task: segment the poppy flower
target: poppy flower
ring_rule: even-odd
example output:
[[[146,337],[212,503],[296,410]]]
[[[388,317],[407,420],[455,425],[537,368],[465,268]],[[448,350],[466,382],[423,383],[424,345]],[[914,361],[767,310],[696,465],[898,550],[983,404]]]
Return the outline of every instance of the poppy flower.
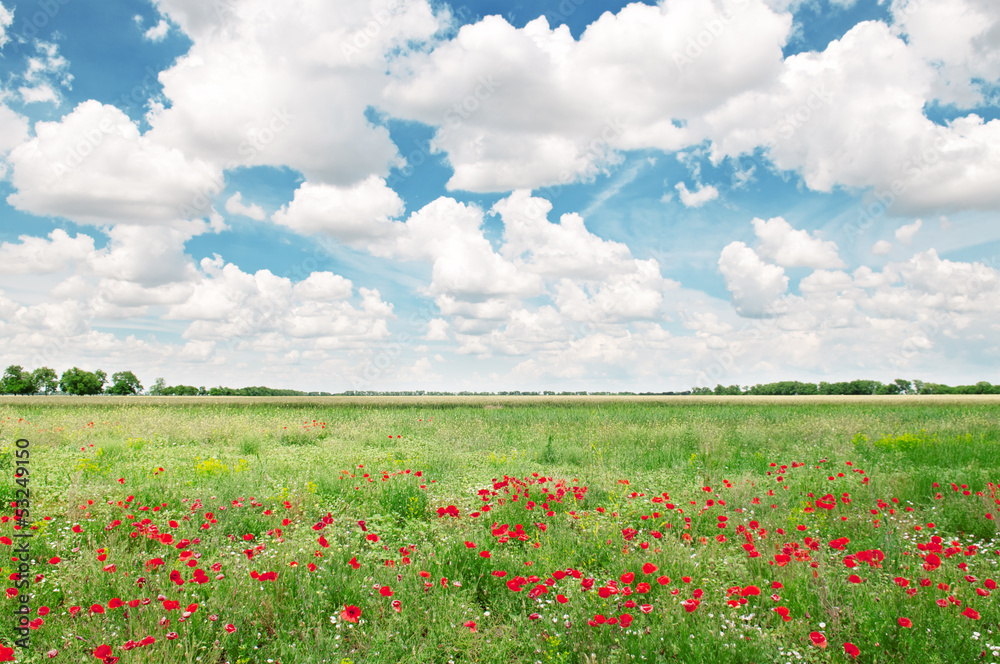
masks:
[[[975,610],[970,607],[967,607],[963,610],[962,615],[969,618],[973,620],[980,620],[980,614]]]
[[[750,585],[742,589],[740,593],[741,597],[756,596],[760,595],[760,588],[754,585]]]
[[[845,653],[855,659],[860,655],[860,651],[854,644],[849,642],[845,642],[843,646]]]
[[[618,621],[619,625],[620,625],[624,628],[629,626],[633,621],[633,616],[627,613],[619,616]]]
[[[898,622],[899,626],[905,628],[912,628],[912,621],[905,617],[899,617]]]
[[[658,571],[658,567],[654,564],[648,562],[643,565],[642,569],[643,573],[648,575]]]
[[[475,632],[477,631],[477,627],[475,621],[470,620],[463,623],[463,626],[469,628],[471,632]]]
[[[785,622],[792,620],[789,614],[789,608],[782,606],[780,606],[773,609],[772,610],[780,615]]]
[[[389,586],[380,586],[379,593],[384,597],[390,597],[394,594]]]
[[[110,646],[106,644],[102,644],[93,651],[94,657],[98,659],[104,659],[112,655],[112,650]]]
[[[814,646],[824,649],[827,647],[827,642],[826,638],[821,632],[814,631],[809,634],[810,641],[811,640]]]
[[[357,623],[361,613],[360,608],[354,605],[346,605],[344,610],[340,614],[341,619],[345,620],[352,623]]]
[[[231,623],[227,624],[224,628],[228,633],[234,633],[236,630],[236,626]]]
[[[691,613],[695,611],[698,607],[700,605],[700,601],[696,599],[689,599],[681,602],[686,612]]]
[[[352,568],[356,570],[360,568],[360,563],[356,560],[356,556],[351,559],[348,563]]]
[[[401,602],[398,600],[394,600],[391,604],[392,607],[397,613],[401,613]]]

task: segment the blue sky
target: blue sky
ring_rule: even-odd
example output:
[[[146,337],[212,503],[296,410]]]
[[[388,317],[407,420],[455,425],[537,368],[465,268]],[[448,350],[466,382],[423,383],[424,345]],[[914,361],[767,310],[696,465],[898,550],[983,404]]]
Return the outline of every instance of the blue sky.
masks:
[[[1000,296],[999,155],[1000,6],[988,0],[663,0],[659,2],[354,0],[328,7],[296,1],[276,5],[263,0],[48,2],[0,2],[0,332],[6,341],[0,363],[135,371],[144,384],[266,385],[312,390],[671,390],[772,381],[918,378],[953,383],[998,379]]]

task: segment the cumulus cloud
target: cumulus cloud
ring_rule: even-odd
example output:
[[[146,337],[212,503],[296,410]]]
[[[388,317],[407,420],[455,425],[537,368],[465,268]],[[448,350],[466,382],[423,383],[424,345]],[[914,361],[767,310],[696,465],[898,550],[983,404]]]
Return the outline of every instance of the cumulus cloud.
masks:
[[[990,82],[1000,80],[1000,6],[990,0],[894,0],[891,4],[895,30],[906,37],[910,50],[928,63],[932,63],[934,76],[931,95],[945,103],[953,103],[966,108],[985,103]]]
[[[699,207],[717,198],[718,196],[718,190],[713,185],[701,185],[694,191],[689,191],[684,182],[679,182],[675,185],[675,189],[679,192],[680,200],[685,207]]]
[[[63,229],[55,229],[48,235],[48,239],[24,235],[19,237],[20,243],[3,242],[0,246],[0,274],[44,274],[70,269],[76,264],[85,261],[93,255],[95,246],[93,237],[77,233],[72,239]]]
[[[785,58],[781,74],[771,83],[733,97],[692,124],[693,130],[703,130],[711,142],[713,159],[748,153],[763,145],[777,169],[797,171],[811,190],[830,191],[836,186],[871,190],[901,213],[925,210],[994,209],[1000,206],[1000,193],[993,184],[1000,175],[1000,155],[996,148],[1000,121],[986,121],[975,115],[956,118],[943,127],[926,118],[924,107],[933,97],[934,68],[883,22],[861,22],[820,52],[805,52]],[[879,61],[880,67],[870,67],[871,61]]]
[[[146,30],[143,35],[146,40],[154,42],[159,42],[164,40],[170,28],[169,23],[166,21],[161,19],[156,25]]]
[[[653,148],[672,151],[701,141],[672,120],[704,112],[734,94],[751,89],[776,75],[781,66],[781,48],[791,28],[791,15],[776,13],[760,0],[722,0],[712,3],[683,0],[652,6],[634,2],[614,14],[606,12],[575,41],[566,25],[552,28],[543,16],[518,29],[496,15],[462,27],[455,39],[439,44],[430,54],[415,54],[400,66],[396,80],[387,88],[385,106],[391,113],[440,127],[432,142],[433,149],[446,152],[455,172],[448,184],[449,189],[496,191],[538,187],[591,178],[615,163],[617,150]],[[712,44],[700,48],[695,40],[704,33]],[[724,30],[725,38],[716,39],[711,30]]]
[[[353,185],[341,186],[305,182],[296,190],[293,200],[271,216],[274,222],[303,234],[327,234],[344,242],[351,242],[381,237],[391,232],[394,227],[389,221],[404,212],[404,203],[395,191],[388,187],[382,178],[373,175]]]
[[[312,183],[348,186],[373,174],[384,176],[401,161],[385,127],[372,124],[365,113],[380,102],[388,57],[405,52],[411,43],[424,42],[446,24],[447,14],[435,15],[428,0],[403,0],[391,3],[296,3],[279,7],[268,0],[247,0],[237,3],[200,3],[187,0],[155,0],[158,11],[193,39],[189,51],[158,76],[170,105],[151,116],[150,138],[223,169],[260,165],[286,166],[299,171]]]
[[[244,216],[259,221],[263,221],[266,215],[262,207],[256,204],[247,205],[242,202],[242,192],[236,192],[225,202],[225,210],[231,214]]]
[[[765,316],[774,313],[774,304],[787,292],[788,278],[781,267],[765,263],[754,251],[742,242],[732,242],[722,250],[718,263],[719,268],[723,275],[728,289],[732,296],[734,305],[740,314],[751,317]]]
[[[910,224],[902,226],[895,231],[895,239],[900,242],[906,245],[911,244],[915,236],[922,226],[922,220],[918,219],[916,221]]]
[[[885,255],[891,252],[893,247],[892,243],[885,240],[879,240],[871,247],[871,252],[876,255]]]
[[[202,216],[207,208],[208,198],[222,188],[219,173],[203,161],[188,158],[179,150],[159,144],[140,134],[135,124],[118,108],[91,100],[82,103],[59,121],[35,123],[35,137],[13,148],[8,159],[12,170],[11,181],[16,190],[6,201],[20,210],[42,216],[57,216],[88,224],[133,223],[161,223]]]
[[[802,230],[795,230],[784,218],[776,217],[766,221],[756,218],[752,220],[755,232],[760,242],[758,249],[760,256],[770,259],[782,267],[832,268],[845,267],[845,263],[839,257],[836,243],[819,239]]]

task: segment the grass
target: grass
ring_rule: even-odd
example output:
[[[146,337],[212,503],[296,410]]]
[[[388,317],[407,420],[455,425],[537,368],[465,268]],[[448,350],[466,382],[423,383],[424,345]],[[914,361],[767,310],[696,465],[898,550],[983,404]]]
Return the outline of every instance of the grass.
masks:
[[[18,661],[44,662],[52,649],[59,660],[88,661],[102,644],[124,662],[635,662],[852,662],[843,644],[856,644],[859,662],[957,662],[996,658],[998,607],[986,579],[998,579],[996,486],[1000,483],[1000,398],[579,398],[176,398],[6,399],[0,402],[0,499],[14,500],[15,439],[30,439],[31,563],[31,613],[30,648],[17,650]],[[10,647],[19,636],[12,617],[0,621],[0,643]],[[925,571],[923,556],[939,547],[940,567]],[[16,547],[12,508],[0,528]],[[361,610],[357,623],[341,614],[350,605]],[[872,566],[863,552],[876,550],[885,558]],[[809,634],[821,634],[828,647],[815,646]],[[4,557],[3,577],[17,572]],[[772,609],[787,607],[788,621]],[[1,600],[17,607],[20,596]]]

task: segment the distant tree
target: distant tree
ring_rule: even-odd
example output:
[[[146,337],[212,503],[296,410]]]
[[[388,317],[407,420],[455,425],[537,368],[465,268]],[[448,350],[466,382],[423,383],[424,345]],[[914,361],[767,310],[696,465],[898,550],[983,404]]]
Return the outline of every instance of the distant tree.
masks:
[[[103,387],[107,380],[107,376],[101,369],[94,372],[88,372],[77,367],[73,367],[63,373],[62,377],[59,384],[61,390],[65,393],[75,395],[93,395],[101,393]]]
[[[137,377],[130,371],[121,371],[113,374],[111,379],[112,383],[105,391],[109,394],[123,396],[135,395],[141,392],[143,388]]]
[[[205,386],[200,386],[198,389],[198,396],[204,396],[208,395],[208,391]]]
[[[47,367],[39,367],[32,372],[31,376],[36,392],[40,391],[47,395],[49,395],[57,391],[59,378],[54,369]]]
[[[912,381],[913,389],[914,393],[919,395],[924,393],[924,387],[925,383],[917,378]]]
[[[913,392],[913,385],[911,381],[904,379],[897,378],[894,382],[899,389],[898,394],[909,394]]]
[[[26,371],[19,365],[9,365],[5,371],[2,378],[0,378],[0,392],[7,394],[23,395],[34,394],[37,390],[37,385],[33,382],[32,374]]]
[[[160,377],[155,379],[154,385],[149,389],[149,394],[153,396],[160,396],[164,395],[167,388],[167,386],[164,378]]]

